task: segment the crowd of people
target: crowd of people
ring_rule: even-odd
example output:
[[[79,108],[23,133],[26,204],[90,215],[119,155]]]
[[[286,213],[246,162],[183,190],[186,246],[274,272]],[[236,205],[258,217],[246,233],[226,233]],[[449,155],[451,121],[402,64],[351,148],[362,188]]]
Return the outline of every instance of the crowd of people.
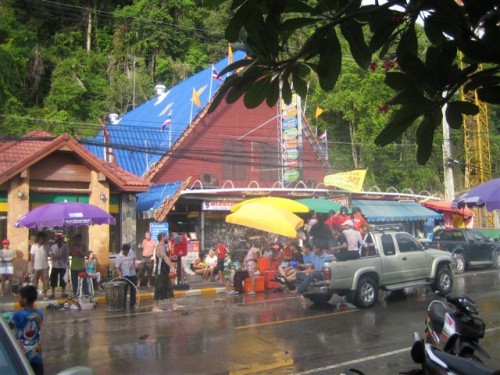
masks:
[[[342,261],[358,259],[359,257],[373,254],[373,245],[368,234],[370,226],[359,208],[354,208],[352,214],[348,214],[348,208],[342,207],[338,213],[331,211],[328,216],[311,212],[303,234],[297,237],[301,237],[302,247],[297,239],[289,239],[282,245],[277,237],[267,248],[262,249],[261,256],[267,256],[278,262],[278,269],[274,280],[279,282],[287,289],[295,293],[303,293],[308,287],[312,281],[323,277],[322,269],[324,262],[332,260],[337,261]],[[235,272],[234,293],[242,293],[242,289],[240,279],[249,277],[252,282],[251,295],[253,291],[253,282],[255,271],[251,265],[245,270]],[[248,258],[255,259],[254,246],[249,242],[249,251],[244,263]]]
[[[228,295],[241,294],[246,290],[249,295],[255,294],[255,279],[259,274],[258,263],[259,257],[267,257],[278,266],[273,281],[279,283],[280,287],[293,293],[304,293],[312,281],[323,279],[323,264],[330,260],[342,261],[354,259],[371,254],[367,233],[370,227],[359,209],[354,208],[352,214],[348,214],[347,208],[342,207],[339,213],[332,212],[327,216],[312,212],[302,234],[295,239],[280,240],[278,236],[267,246],[250,239],[245,242],[245,255],[241,263],[231,259],[231,253],[225,244],[221,242],[209,249],[203,257],[196,257],[190,267],[194,275],[199,275],[206,281],[225,283]],[[27,349],[26,354],[36,373],[43,373],[39,335],[44,313],[34,308],[40,281],[43,299],[54,299],[57,286],[61,288],[63,297],[67,297],[68,271],[72,286],[73,297],[78,295],[78,279],[85,272],[85,281],[95,281],[100,290],[101,275],[98,270],[96,257],[83,243],[82,236],[78,234],[73,237],[71,244],[66,244],[63,235],[56,235],[54,245],[48,246],[46,233],[39,232],[35,242],[30,249],[30,259],[33,269],[33,285],[25,286],[20,289],[20,304],[23,309],[13,315],[12,323],[18,339]],[[114,278],[126,280],[125,295],[130,293],[129,302],[132,309],[136,306],[138,289],[144,281],[148,288],[154,287],[153,312],[161,312],[160,301],[169,299],[173,311],[183,308],[175,301],[173,284],[175,269],[179,267],[179,252],[174,250],[179,241],[165,233],[160,233],[155,241],[147,230],[141,245],[142,252],[140,266],[136,266],[136,255],[129,244],[124,244],[115,259]],[[2,294],[11,294],[14,251],[10,249],[10,241],[4,238],[0,255],[0,275],[2,279]],[[23,328],[27,323],[37,327],[37,336],[28,343],[22,335]],[[89,293],[88,284],[82,286],[84,296]],[[49,268],[49,256],[53,266]]]
[[[200,275],[202,280],[207,281],[225,283],[228,289],[228,294],[243,293],[243,283],[247,278],[250,282],[249,294],[255,293],[255,275],[259,274],[257,263],[258,257],[270,257],[278,263],[275,280],[290,290],[295,290],[295,285],[304,281],[305,285],[319,275],[323,260],[334,260],[341,261],[355,259],[370,253],[370,244],[366,234],[370,227],[359,208],[353,208],[351,215],[346,207],[342,207],[338,213],[331,212],[327,215],[311,212],[303,231],[296,239],[287,239],[283,244],[277,236],[270,244],[264,245],[249,239],[246,243],[246,253],[242,262],[233,262],[230,251],[224,243],[220,242],[201,256],[197,257],[188,265],[192,274]],[[81,294],[89,295],[88,281],[91,280],[101,291],[101,276],[94,253],[83,244],[82,235],[76,234],[68,245],[62,235],[56,235],[55,242],[51,247],[47,243],[47,233],[39,232],[35,242],[30,249],[30,259],[33,270],[33,283],[37,290],[41,281],[41,291],[44,299],[54,299],[57,286],[62,290],[61,297],[68,297],[67,289],[68,277],[71,279],[72,297],[78,297],[78,279],[82,272],[86,273]],[[140,246],[140,266],[136,267],[136,256],[129,244],[124,244],[116,258],[114,272],[116,277],[124,279],[127,283],[126,291],[130,290],[130,304],[133,308],[136,303],[136,291],[144,282],[148,288],[155,288],[155,310],[159,310],[158,301],[173,297],[174,274],[179,267],[177,253],[173,250],[177,243],[174,237],[163,233],[157,239],[153,239],[149,230],[144,232],[144,238]],[[12,265],[13,251],[9,249],[9,239],[3,239],[3,249],[0,253],[0,274],[2,278],[2,294],[11,294],[13,269]],[[185,274],[183,269],[177,272],[185,280]],[[53,267],[49,268],[49,256]],[[172,308],[177,309],[174,301]]]

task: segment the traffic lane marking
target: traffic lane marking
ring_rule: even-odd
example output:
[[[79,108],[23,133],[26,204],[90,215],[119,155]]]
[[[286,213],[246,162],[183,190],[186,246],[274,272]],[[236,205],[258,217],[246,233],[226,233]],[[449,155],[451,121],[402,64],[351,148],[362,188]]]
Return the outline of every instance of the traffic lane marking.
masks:
[[[355,312],[361,310],[357,309],[346,311],[340,311],[332,313],[317,315],[297,318],[281,320],[276,321],[272,322],[260,323],[250,325],[240,326],[234,328],[235,330],[239,330],[259,327],[280,324],[308,320],[322,318],[331,316],[335,316],[342,315]]]
[[[361,358],[340,363],[313,369],[297,373],[295,375],[300,375],[311,374],[324,371],[335,369],[340,367],[349,366],[354,364],[358,364],[364,362],[378,359],[410,351],[411,347],[400,349],[393,351]]]
[[[341,367],[360,364],[361,363],[378,359],[411,351],[411,346],[406,348],[400,349],[392,351],[370,356],[360,358],[340,363],[308,370],[300,372],[295,375],[302,375],[311,374],[324,371],[335,369]],[[498,330],[500,330],[500,326],[492,327],[493,328],[486,329],[486,332],[492,332]]]

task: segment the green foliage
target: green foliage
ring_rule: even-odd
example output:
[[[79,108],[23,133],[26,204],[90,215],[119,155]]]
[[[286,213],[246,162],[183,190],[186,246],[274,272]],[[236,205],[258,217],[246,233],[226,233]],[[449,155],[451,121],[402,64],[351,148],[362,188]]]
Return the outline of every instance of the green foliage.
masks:
[[[383,58],[393,54],[400,71],[387,79],[386,84],[398,91],[388,104],[399,106],[375,140],[376,145],[384,146],[396,141],[416,123],[419,128],[417,135],[417,159],[420,164],[426,164],[430,158],[435,131],[441,125],[441,108],[463,87],[467,90],[476,90],[479,99],[489,103],[500,103],[500,57],[499,30],[500,12],[494,0],[464,0],[462,7],[453,0],[407,1],[391,0],[383,4],[365,5],[360,1],[312,2],[299,0],[268,1],[234,0],[231,5],[235,12],[226,28],[226,38],[237,46],[239,42],[250,58],[234,79],[225,81],[225,86],[216,96],[211,108],[212,112],[228,92],[227,100],[233,102],[242,95],[247,106],[254,107],[265,100],[272,105],[278,100],[279,85],[262,85],[258,91],[251,87],[260,80],[270,83],[278,77],[283,80],[283,99],[290,101],[289,84],[298,80],[295,66],[304,64],[318,77],[320,87],[327,92],[334,88],[344,67],[342,56],[351,55],[360,67],[366,69],[373,53]],[[456,128],[462,115],[475,112],[469,105],[454,102],[446,114]],[[296,34],[307,35],[299,51],[289,51],[287,43]],[[341,46],[338,36],[339,28],[349,47]],[[222,74],[240,68],[242,64],[235,64],[226,68]],[[478,65],[485,63],[491,64],[491,68],[478,72]],[[424,33],[420,33],[417,21],[421,17],[424,21]],[[294,88],[303,98],[306,93],[301,84]],[[422,44],[427,48],[425,59],[420,58]],[[458,60],[458,50],[463,57],[464,66]],[[308,79],[301,74],[300,80]]]
[[[148,0],[122,1],[105,0],[97,2],[74,0],[63,2],[26,2],[15,0],[7,0],[0,3],[0,57],[2,61],[0,72],[0,113],[16,120],[2,121],[3,134],[20,134],[35,129],[49,129],[56,134],[66,131],[76,134],[83,134],[88,131],[93,132],[100,127],[98,118],[106,118],[110,112],[124,113],[152,97],[154,84],[174,85],[227,53],[227,42],[223,40],[223,26],[227,24],[229,16],[227,3],[211,9],[194,0],[152,1]],[[36,116],[37,121],[22,121],[29,113]],[[92,20],[89,41],[87,33],[89,16]]]
[[[385,79],[392,80],[392,84],[397,86],[397,78],[400,73],[392,68],[387,75],[385,70],[391,66],[391,60],[374,61],[369,71],[360,69],[354,61],[346,59],[343,62],[343,71],[334,90],[326,93],[313,83],[314,90],[310,96],[310,107],[312,113],[318,105],[326,111],[315,122],[321,131],[328,129],[328,145],[333,166],[335,171],[343,171],[352,169],[367,168],[368,172],[365,187],[378,186],[384,189],[392,186],[400,191],[410,186],[418,192],[422,190],[439,190],[442,185],[442,175],[435,170],[441,171],[438,153],[426,166],[419,166],[416,160],[415,127],[411,127],[406,136],[397,138],[395,142],[384,147],[376,146],[373,141],[383,129],[395,109],[385,106],[395,91],[383,83]]]
[[[76,136],[93,135],[100,129],[99,121],[112,112],[123,114],[152,97],[154,84],[174,85],[227,53],[227,40],[248,52],[251,58],[234,63],[227,71],[239,69],[239,74],[230,76],[214,101],[215,105],[225,98],[231,103],[243,97],[247,107],[255,107],[264,102],[273,106],[279,99],[281,81],[283,98],[290,101],[293,88],[304,98],[308,96],[307,108],[311,113],[319,104],[326,111],[316,122],[313,115],[309,116],[320,131],[328,130],[330,159],[335,171],[363,167],[369,168],[368,183],[385,187],[437,190],[441,188],[439,172],[442,168],[438,144],[441,137],[439,130],[440,107],[447,101],[446,117],[453,129],[452,136],[456,145],[464,143],[460,129],[462,116],[477,111],[471,104],[462,102],[455,93],[462,84],[466,91],[477,90],[478,95],[490,103],[499,103],[498,40],[498,12],[487,12],[495,1],[465,1],[463,9],[451,0],[410,1],[397,11],[390,9],[391,2],[381,6],[365,5],[359,0],[312,2],[304,0],[170,0],[122,0],[43,2],[5,0],[0,3],[0,130],[3,136],[19,136],[35,129],[43,129],[56,134],[68,132]],[[500,118],[498,106],[491,106],[492,135],[491,139],[492,163],[498,169]],[[414,23],[420,10],[426,10],[423,28]],[[463,54],[466,65],[462,67],[457,50]],[[483,31],[481,36],[472,34],[478,25]],[[417,165],[417,155],[420,162],[428,162],[425,168]],[[93,20],[87,36],[89,16]],[[476,70],[481,62],[484,70]],[[456,155],[464,151],[457,148]]]

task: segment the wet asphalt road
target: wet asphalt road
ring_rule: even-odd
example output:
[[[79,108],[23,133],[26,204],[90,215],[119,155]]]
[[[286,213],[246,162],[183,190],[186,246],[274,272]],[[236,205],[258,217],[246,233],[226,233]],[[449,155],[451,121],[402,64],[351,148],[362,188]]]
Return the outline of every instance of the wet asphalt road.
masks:
[[[412,362],[409,352],[415,330],[423,334],[427,304],[434,296],[426,290],[411,291],[405,298],[390,298],[371,309],[351,309],[336,303],[341,301],[337,296],[332,299],[332,306],[319,308],[301,297],[285,293],[260,293],[255,296],[229,296],[221,295],[188,297],[177,300],[187,308],[179,312],[151,313],[151,300],[140,304],[136,312],[107,312],[104,304],[90,311],[58,311],[46,310],[43,331],[43,344],[46,373],[50,375],[70,366],[81,365],[91,366],[96,374],[339,374],[347,367],[354,367],[369,375],[395,374],[417,368]],[[455,282],[455,293],[466,293],[478,303],[481,317],[486,323],[486,336],[481,342],[493,358],[485,361],[489,366],[500,370],[500,274],[498,270],[485,270],[457,276]]]

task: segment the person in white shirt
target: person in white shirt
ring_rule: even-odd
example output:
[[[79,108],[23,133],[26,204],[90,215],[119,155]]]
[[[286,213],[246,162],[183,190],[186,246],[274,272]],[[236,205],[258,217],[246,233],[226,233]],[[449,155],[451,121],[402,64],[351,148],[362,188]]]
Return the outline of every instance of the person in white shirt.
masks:
[[[61,234],[56,237],[56,243],[51,247],[50,254],[52,261],[52,267],[50,275],[50,285],[52,292],[50,296],[51,300],[55,298],[55,289],[57,286],[59,279],[59,285],[62,289],[62,293],[61,297],[68,297],[66,290],[66,286],[65,275],[68,267],[69,261],[68,252],[68,248],[64,241],[64,238]]]
[[[359,249],[364,243],[360,233],[354,229],[354,224],[352,220],[348,220],[343,223],[344,228],[343,233],[347,243],[347,247],[349,259],[359,259],[360,255]]]
[[[39,232],[37,236],[37,242],[31,246],[30,252],[31,256],[31,261],[33,266],[34,274],[34,285],[38,290],[38,285],[40,277],[42,278],[42,283],[44,300],[47,300],[47,292],[49,288],[49,269],[48,256],[50,251],[50,247],[46,242],[47,238],[47,234],[43,232]]]
[[[127,280],[125,288],[125,297],[128,292],[129,283],[131,283],[130,294],[130,307],[134,308],[136,304],[136,287],[135,287],[137,280],[135,264],[135,255],[131,248],[130,244],[123,244],[121,252],[117,256],[115,260],[115,277],[119,278],[123,278]]]
[[[210,274],[210,281],[215,281],[214,275],[217,265],[218,258],[214,250],[210,249],[204,260],[204,263],[208,266]]]

